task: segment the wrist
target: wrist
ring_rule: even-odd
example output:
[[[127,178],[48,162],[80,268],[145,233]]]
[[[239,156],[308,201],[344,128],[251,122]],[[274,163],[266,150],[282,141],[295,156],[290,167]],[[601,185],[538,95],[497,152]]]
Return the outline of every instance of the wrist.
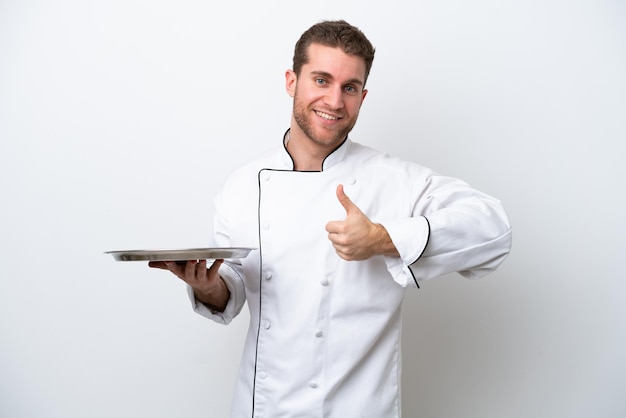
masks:
[[[224,310],[230,297],[230,292],[224,281],[219,277],[212,285],[201,288],[193,288],[194,297],[200,302],[206,305],[213,310],[222,311]]]
[[[377,253],[381,255],[392,256],[398,257],[399,253],[389,234],[385,228],[382,224],[375,224],[378,245],[378,249]]]

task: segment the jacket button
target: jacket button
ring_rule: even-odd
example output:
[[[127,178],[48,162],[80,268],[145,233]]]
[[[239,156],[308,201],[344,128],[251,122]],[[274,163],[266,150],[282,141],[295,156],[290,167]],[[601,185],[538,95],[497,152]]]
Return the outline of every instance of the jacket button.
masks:
[[[323,336],[323,332],[322,330],[318,330],[315,332],[315,336],[318,337],[318,338]]]
[[[315,381],[311,381],[309,384],[309,388],[310,387],[314,389],[318,387],[318,385]]]
[[[356,183],[356,179],[352,177],[349,177],[346,181],[347,184],[350,185],[354,185]]]
[[[328,286],[329,284],[329,280],[325,278],[321,280],[320,283],[323,286]]]
[[[263,326],[266,330],[270,329],[271,327],[271,323],[268,321],[264,321]]]
[[[272,277],[272,273],[270,272],[266,272],[264,275],[264,279],[266,280],[270,280]]]

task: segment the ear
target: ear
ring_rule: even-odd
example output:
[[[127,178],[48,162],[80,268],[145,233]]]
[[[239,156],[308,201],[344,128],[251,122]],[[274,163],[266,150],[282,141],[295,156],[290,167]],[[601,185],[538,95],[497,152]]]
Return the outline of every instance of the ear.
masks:
[[[294,97],[295,96],[295,92],[297,81],[297,77],[296,73],[292,70],[291,69],[286,71],[285,75],[286,81],[286,90],[290,97]]]
[[[367,89],[363,89],[361,101],[363,102],[368,92],[368,90]]]

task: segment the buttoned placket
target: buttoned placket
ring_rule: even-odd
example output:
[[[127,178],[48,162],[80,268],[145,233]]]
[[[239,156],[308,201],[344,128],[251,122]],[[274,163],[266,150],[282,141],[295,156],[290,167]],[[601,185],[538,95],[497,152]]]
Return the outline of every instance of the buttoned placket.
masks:
[[[318,313],[315,330],[313,335],[314,343],[316,347],[316,355],[314,361],[316,362],[314,370],[317,370],[317,375],[312,376],[308,386],[313,390],[318,390],[325,377],[326,363],[327,343],[325,334],[328,329],[330,302],[334,269],[328,269],[324,276],[320,279],[319,284],[322,288],[321,296],[319,304]]]
[[[264,407],[266,400],[262,395],[265,391],[264,387],[267,381],[272,378],[264,363],[264,355],[258,355],[256,367],[254,404],[253,407],[253,417],[264,417]],[[259,340],[271,337],[267,334],[271,333],[272,323],[265,314],[263,308],[262,301],[266,299],[263,294],[267,288],[272,277],[272,271],[261,270],[261,274],[260,287],[261,309],[259,317]],[[269,184],[271,180],[271,172],[268,170],[262,170],[259,175],[260,185],[261,189]],[[260,237],[265,233],[270,232],[272,226],[268,219],[263,219],[259,218]],[[269,242],[262,242],[262,250],[265,254],[271,252],[271,247]],[[263,263],[260,267],[263,268]]]
[[[259,286],[260,298],[259,325],[258,329],[256,374],[254,416],[264,416],[266,401],[265,392],[277,382],[272,382],[272,370],[267,368],[266,356],[271,354],[264,351],[262,347],[272,339],[273,325],[266,309],[270,306],[263,303],[271,303],[268,294],[273,285],[273,272],[264,265],[263,260],[271,260],[272,228],[273,217],[271,213],[264,213],[260,205],[259,216],[259,228],[262,257]],[[327,335],[329,323],[331,294],[338,263],[340,259],[334,251],[329,251],[323,274],[318,280],[319,289],[315,323],[310,335],[311,343],[310,374],[307,378],[308,389],[317,393],[314,397],[319,397],[319,410],[323,412],[323,393],[326,376]],[[277,172],[270,170],[262,170],[259,174],[259,184],[261,195],[264,187],[271,189],[281,183],[272,186],[274,175],[284,176],[290,174],[283,172]],[[356,183],[356,179],[350,177],[336,180],[350,187]]]

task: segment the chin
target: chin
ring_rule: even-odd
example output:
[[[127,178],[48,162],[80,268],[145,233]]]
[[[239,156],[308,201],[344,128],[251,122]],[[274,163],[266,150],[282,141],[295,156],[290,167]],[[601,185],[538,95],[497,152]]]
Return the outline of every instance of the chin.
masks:
[[[347,136],[345,135],[339,135],[341,136],[324,137],[316,136],[310,139],[318,145],[326,147],[333,147],[337,146],[342,143],[343,139]]]

